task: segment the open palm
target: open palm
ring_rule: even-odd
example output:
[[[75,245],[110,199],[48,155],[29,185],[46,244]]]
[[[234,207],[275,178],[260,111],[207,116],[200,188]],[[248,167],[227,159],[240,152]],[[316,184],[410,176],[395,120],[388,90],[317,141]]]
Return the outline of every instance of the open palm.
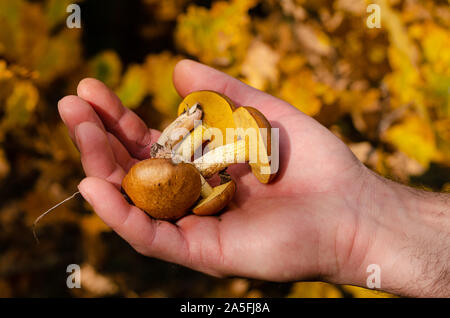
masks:
[[[123,107],[113,92],[96,79],[84,79],[78,86],[77,96],[68,96],[59,101],[59,111],[81,153],[83,167],[87,176],[79,185],[80,191],[101,218],[140,253],[183,265],[216,276],[242,276],[277,281],[288,281],[321,277],[325,279],[332,277],[345,261],[355,232],[358,211],[352,202],[356,202],[362,187],[366,170],[345,145],[327,129],[314,120],[283,101],[248,86],[232,77],[193,61],[183,60],[174,69],[174,85],[182,97],[196,90],[212,90],[225,94],[239,106],[252,106],[260,110],[279,131],[280,147],[279,151],[280,165],[277,178],[270,184],[260,184],[246,165],[234,165],[227,170],[237,183],[237,193],[224,214],[208,217],[189,215],[173,223],[155,220],[136,207],[129,204],[119,192],[122,179],[133,164],[148,157],[151,144],[157,140],[159,132],[148,128],[133,112]]]

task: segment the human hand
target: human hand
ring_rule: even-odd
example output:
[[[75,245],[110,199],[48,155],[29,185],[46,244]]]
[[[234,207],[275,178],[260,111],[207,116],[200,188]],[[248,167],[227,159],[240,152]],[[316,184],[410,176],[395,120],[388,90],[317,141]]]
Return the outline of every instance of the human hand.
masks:
[[[386,203],[392,199],[397,212],[406,207],[397,200],[408,193],[402,187],[379,178],[362,165],[353,155],[345,144],[319,123],[283,101],[248,86],[220,72],[195,62],[186,60],[179,63],[174,70],[174,85],[182,97],[196,90],[215,90],[231,98],[237,105],[252,106],[260,110],[279,131],[280,172],[277,178],[269,185],[260,184],[245,165],[231,166],[228,171],[237,183],[238,192],[224,214],[209,217],[189,215],[173,223],[153,219],[136,207],[128,204],[120,192],[120,184],[126,173],[133,164],[148,157],[151,144],[157,140],[159,132],[148,128],[133,112],[123,107],[117,97],[105,85],[93,79],[85,79],[78,85],[77,96],[64,97],[59,104],[59,111],[81,153],[82,163],[87,176],[79,185],[80,192],[102,219],[140,253],[183,265],[216,276],[242,276],[274,281],[292,281],[308,279],[320,279],[332,282],[365,285],[367,261],[379,264],[383,271],[384,290],[410,294],[414,292],[396,287],[410,271],[408,266],[405,273],[396,276],[392,258],[404,242],[396,236],[406,220],[403,215],[385,213],[393,209]],[[399,196],[391,198],[390,193],[393,188]],[[415,223],[413,227],[424,228]],[[397,257],[398,262],[406,260]],[[389,208],[383,210],[383,204]]]

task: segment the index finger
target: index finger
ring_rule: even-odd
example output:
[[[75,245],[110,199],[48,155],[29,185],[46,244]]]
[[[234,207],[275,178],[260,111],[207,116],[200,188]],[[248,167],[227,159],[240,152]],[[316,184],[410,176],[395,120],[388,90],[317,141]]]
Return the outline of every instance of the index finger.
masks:
[[[149,152],[151,144],[157,141],[159,134],[158,130],[148,129],[145,123],[133,112],[129,109],[124,107],[119,99],[112,90],[108,88],[105,84],[100,81],[93,78],[87,78],[80,81],[77,90],[78,96],[90,103],[95,111],[101,119],[107,130],[117,137],[133,156],[139,159],[145,159],[149,157]]]
[[[241,81],[215,69],[200,63],[190,60],[185,59],[176,64],[173,74],[173,79],[174,85],[179,94],[183,97],[194,91],[203,90],[210,90],[218,92],[228,97],[239,106],[252,106],[258,109],[264,113],[271,114],[272,120],[295,109],[289,104],[271,95],[261,91],[246,84]]]

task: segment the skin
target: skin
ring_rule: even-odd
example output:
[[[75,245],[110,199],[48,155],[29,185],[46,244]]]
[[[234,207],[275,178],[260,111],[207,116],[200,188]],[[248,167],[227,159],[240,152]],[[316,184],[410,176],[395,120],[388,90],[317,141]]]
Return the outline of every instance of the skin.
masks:
[[[58,104],[61,117],[81,153],[81,160],[87,177],[79,185],[79,190],[103,220],[108,225],[140,253],[182,265],[217,277],[238,276],[281,282],[313,279],[365,287],[368,276],[367,267],[371,264],[379,265],[381,272],[381,290],[407,296],[450,296],[450,235],[450,199],[448,195],[419,191],[385,179],[370,171],[357,159],[343,142],[316,121],[285,102],[248,86],[229,76],[204,65],[184,59],[175,66],[173,78],[175,87],[182,97],[196,90],[215,90],[228,96],[238,105],[250,105],[261,111],[275,127],[280,128],[280,169],[278,177],[269,185],[260,184],[245,164],[230,167],[229,172],[237,183],[237,192],[228,210],[220,216],[187,216],[174,223],[152,219],[136,207],[129,205],[119,191],[122,179],[133,164],[148,157],[151,144],[157,140],[159,132],[149,128],[131,111],[123,107],[112,91],[95,79],[84,79],[79,83],[76,96],[66,96]]]

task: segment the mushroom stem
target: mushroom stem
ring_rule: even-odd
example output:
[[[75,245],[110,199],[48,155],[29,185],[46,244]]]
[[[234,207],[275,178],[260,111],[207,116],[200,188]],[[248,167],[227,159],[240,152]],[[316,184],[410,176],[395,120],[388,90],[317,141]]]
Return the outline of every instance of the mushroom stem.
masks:
[[[201,183],[201,195],[204,199],[205,198],[209,196],[213,193],[213,189],[202,175],[200,173]]]
[[[200,172],[205,178],[211,177],[220,171],[235,163],[243,163],[249,161],[249,155],[246,149],[246,144],[244,139],[241,139],[235,142],[227,144],[213,149],[194,161],[193,164]]]
[[[155,144],[153,144],[150,150],[150,155],[152,158],[161,157],[166,158],[170,158],[171,154],[172,147],[188,134],[194,127],[195,121],[201,119],[203,114],[202,110],[199,104],[196,104],[178,117],[167,127],[164,130]],[[173,134],[178,132],[175,137]]]
[[[207,129],[203,124],[196,126],[191,134],[190,134],[179,143],[175,147],[174,152],[175,156],[181,157],[183,161],[190,161],[195,152],[202,146],[204,142],[210,140],[210,138],[205,138],[204,133]]]

